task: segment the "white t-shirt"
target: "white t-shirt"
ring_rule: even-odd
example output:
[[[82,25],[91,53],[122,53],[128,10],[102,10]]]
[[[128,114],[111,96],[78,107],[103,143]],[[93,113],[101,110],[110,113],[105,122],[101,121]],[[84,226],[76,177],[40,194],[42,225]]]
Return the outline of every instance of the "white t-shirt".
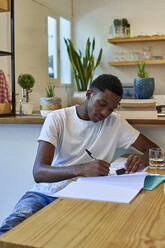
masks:
[[[54,157],[52,162],[52,166],[67,166],[85,163],[91,161],[92,159],[85,151],[86,148],[92,153],[93,157],[110,163],[117,148],[123,148],[127,149],[134,143],[138,136],[140,132],[135,129],[125,120],[118,114],[113,112],[110,116],[103,120],[95,123],[91,121],[81,120],[77,115],[75,106],[71,107],[65,108],[51,112],[47,117],[42,128],[41,133],[38,139],[39,140],[47,141],[55,146],[55,152]],[[32,191],[36,191],[53,197],[55,193],[64,187],[68,184],[70,180],[64,180],[64,181],[52,183],[36,183],[32,190]]]

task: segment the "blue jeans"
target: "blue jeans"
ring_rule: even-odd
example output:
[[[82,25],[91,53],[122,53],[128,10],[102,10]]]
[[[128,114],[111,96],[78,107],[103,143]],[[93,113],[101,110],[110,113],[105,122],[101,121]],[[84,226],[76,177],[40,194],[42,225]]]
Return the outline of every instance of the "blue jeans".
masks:
[[[56,197],[53,197],[45,195],[40,193],[28,191],[29,192],[26,192],[18,202],[13,210],[13,212],[5,219],[0,227],[0,235],[4,234],[6,232],[11,229],[15,226],[23,221],[50,203],[57,199]]]

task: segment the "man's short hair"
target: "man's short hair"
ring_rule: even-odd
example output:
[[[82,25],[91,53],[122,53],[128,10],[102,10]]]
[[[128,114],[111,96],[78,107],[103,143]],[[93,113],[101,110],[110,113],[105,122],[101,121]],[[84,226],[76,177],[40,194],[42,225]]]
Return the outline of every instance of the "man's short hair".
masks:
[[[120,81],[116,76],[108,74],[103,74],[99,76],[94,80],[93,81],[91,85],[91,89],[97,89],[101,91],[105,91],[103,90],[107,89],[116,94],[120,96],[121,98],[123,94],[123,90],[122,85]]]

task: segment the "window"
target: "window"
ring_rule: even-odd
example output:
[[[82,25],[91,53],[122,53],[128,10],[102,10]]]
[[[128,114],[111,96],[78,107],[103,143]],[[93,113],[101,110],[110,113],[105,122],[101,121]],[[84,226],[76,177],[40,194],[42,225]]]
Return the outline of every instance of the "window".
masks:
[[[54,78],[57,79],[57,23],[55,18],[49,17],[48,18],[48,74],[50,78]]]
[[[55,80],[57,80],[64,84],[70,84],[71,82],[71,69],[70,62],[68,57],[66,45],[65,46],[64,38],[71,38],[71,21],[62,17],[56,18],[48,16],[48,74],[49,78],[51,78]]]
[[[61,81],[62,83],[69,84],[71,81],[71,69],[70,62],[68,56],[67,49],[64,40],[64,38],[71,38],[71,30],[70,21],[62,17],[60,17],[60,63]]]

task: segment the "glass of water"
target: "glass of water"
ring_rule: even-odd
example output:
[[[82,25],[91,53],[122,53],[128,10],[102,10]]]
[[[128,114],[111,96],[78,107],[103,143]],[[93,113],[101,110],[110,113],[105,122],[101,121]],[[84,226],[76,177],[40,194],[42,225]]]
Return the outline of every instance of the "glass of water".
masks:
[[[164,169],[165,167],[164,168],[165,158],[165,153],[163,149],[159,148],[152,148],[150,149],[149,150],[149,168],[152,169]]]

